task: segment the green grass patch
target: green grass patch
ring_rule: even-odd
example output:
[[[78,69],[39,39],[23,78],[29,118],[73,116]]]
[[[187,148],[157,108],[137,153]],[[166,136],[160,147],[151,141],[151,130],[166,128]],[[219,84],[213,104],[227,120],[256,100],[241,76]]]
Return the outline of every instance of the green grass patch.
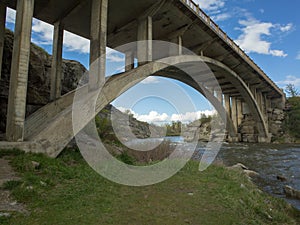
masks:
[[[274,198],[260,191],[241,173],[217,166],[212,166],[204,172],[198,172],[198,162],[191,161],[179,172],[171,178],[159,184],[143,187],[129,187],[110,182],[93,171],[81,157],[79,151],[70,149],[62,153],[58,159],[51,159],[42,155],[28,154],[16,155],[11,163],[21,175],[22,179],[20,183],[7,184],[17,200],[26,204],[30,212],[29,216],[18,214],[9,219],[9,224],[52,224],[102,224],[162,224],[167,225],[188,224],[300,224],[300,214],[282,200]],[[40,167],[37,169],[31,166],[33,161],[40,163]]]

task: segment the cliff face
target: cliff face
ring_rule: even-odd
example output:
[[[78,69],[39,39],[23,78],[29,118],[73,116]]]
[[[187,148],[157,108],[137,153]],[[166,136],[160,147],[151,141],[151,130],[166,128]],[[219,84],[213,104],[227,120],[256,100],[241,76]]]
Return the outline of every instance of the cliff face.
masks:
[[[50,84],[51,66],[52,56],[48,54],[45,50],[31,43],[30,61],[29,66],[29,78],[27,96],[27,101],[26,116],[28,116],[41,107],[49,103],[50,93]],[[11,64],[14,34],[10,31],[6,29],[6,33],[4,47],[2,69],[2,74],[0,82],[0,133],[5,133],[6,121],[6,111],[8,99]],[[62,70],[63,74],[62,79],[62,95],[76,88],[79,80],[86,71],[86,68],[78,62],[70,60],[63,60]]]

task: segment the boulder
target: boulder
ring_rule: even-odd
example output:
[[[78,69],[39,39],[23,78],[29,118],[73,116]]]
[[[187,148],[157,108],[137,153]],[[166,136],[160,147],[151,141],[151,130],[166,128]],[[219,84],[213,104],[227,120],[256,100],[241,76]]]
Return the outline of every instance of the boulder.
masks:
[[[287,197],[295,198],[296,199],[300,199],[300,191],[293,188],[287,185],[284,187],[284,191]]]

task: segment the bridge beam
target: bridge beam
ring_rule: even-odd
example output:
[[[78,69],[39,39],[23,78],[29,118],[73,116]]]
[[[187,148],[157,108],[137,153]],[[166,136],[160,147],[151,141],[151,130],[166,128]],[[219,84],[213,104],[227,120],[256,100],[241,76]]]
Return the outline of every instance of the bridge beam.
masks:
[[[24,141],[24,126],[26,110],[27,87],[28,83],[29,58],[30,56],[30,44],[31,38],[32,22],[34,7],[34,0],[19,0],[17,3],[17,11],[15,29],[14,44],[12,56],[10,83],[8,102],[7,117],[6,137],[8,141]]]
[[[92,0],[91,14],[90,29],[90,67],[89,82],[89,86],[90,90],[96,89],[102,86],[105,82],[106,55],[107,35],[107,27],[108,5],[108,0]]]
[[[6,14],[6,6],[2,3],[0,3],[0,81],[1,79],[2,68],[3,52],[4,47],[5,31]]]
[[[53,101],[61,97],[61,91],[62,87],[61,83],[62,75],[62,59],[63,43],[63,39],[64,31],[63,26],[61,22],[56,22],[54,25],[53,44],[53,48],[51,72],[51,79],[50,96],[50,100]]]
[[[137,51],[138,65],[142,65],[150,61],[152,61],[152,34],[153,30],[152,29],[152,17],[150,16],[145,17],[147,18],[140,18],[138,22],[138,27],[137,42],[138,40],[137,47]]]

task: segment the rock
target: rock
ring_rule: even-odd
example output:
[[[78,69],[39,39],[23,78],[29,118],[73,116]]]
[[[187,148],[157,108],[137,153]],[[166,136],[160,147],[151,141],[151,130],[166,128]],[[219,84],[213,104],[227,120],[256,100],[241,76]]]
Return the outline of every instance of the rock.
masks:
[[[3,217],[7,217],[7,218],[11,216],[11,214],[10,213],[6,213],[0,212],[0,218]]]
[[[282,181],[283,182],[287,181],[287,178],[283,176],[279,175],[278,174],[276,178],[278,178],[276,179]]]
[[[250,177],[254,177],[259,176],[259,173],[256,172],[252,170],[243,170],[243,171],[246,175]]]
[[[234,169],[237,169],[248,170],[248,169],[245,165],[241,163],[238,163],[234,165],[228,168]]]
[[[300,199],[300,191],[293,188],[287,185],[284,187],[284,191],[287,197],[295,198],[296,199]]]
[[[35,161],[31,161],[31,163],[34,169],[38,170],[40,167],[40,163]]]

